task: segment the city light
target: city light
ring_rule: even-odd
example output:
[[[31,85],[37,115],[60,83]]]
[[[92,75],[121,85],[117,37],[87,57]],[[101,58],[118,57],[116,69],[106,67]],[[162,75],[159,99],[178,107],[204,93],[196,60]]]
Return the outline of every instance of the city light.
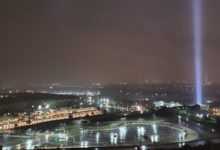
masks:
[[[138,139],[142,139],[140,138],[143,137],[145,133],[145,128],[143,127],[139,127],[138,125],[137,130]]]
[[[5,1],[0,4],[1,13],[0,36],[1,42],[0,46],[1,56],[0,63],[1,67],[0,82],[0,150],[47,149],[134,149],[138,150],[157,149],[206,149],[220,150],[220,70],[218,66],[220,62],[220,8],[220,0],[187,0],[177,1],[173,0],[167,1],[163,0],[153,1],[144,0],[140,1],[83,1],[62,2],[35,1],[34,6],[24,2],[11,2]]]
[[[41,110],[42,108],[41,104],[40,106],[39,104],[38,109]]]
[[[199,104],[199,106],[202,102],[202,59],[201,61],[202,42],[201,27],[202,29],[201,6],[201,0],[193,0],[193,25],[194,43],[194,48],[195,66],[195,77],[196,95],[196,104]]]
[[[119,128],[119,132],[120,140],[125,140],[127,131],[127,128],[124,126],[120,127]]]
[[[100,133],[98,131],[96,134],[96,142],[98,145],[100,138]]]
[[[51,106],[48,104],[44,107],[47,109]]]
[[[178,123],[181,123],[181,118],[182,118],[179,114],[178,116]]]
[[[114,132],[110,133],[110,140],[111,144],[117,144],[118,137],[117,133],[112,133]]]
[[[29,138],[26,142],[26,149],[32,149],[32,140],[29,140]]]
[[[150,138],[152,143],[155,143],[159,141],[159,136],[157,135],[151,135]]]
[[[99,115],[103,113],[102,112],[93,107],[86,107],[88,108],[72,109],[59,109],[51,111],[43,112],[45,113],[40,113],[37,111],[30,114],[23,113],[12,119],[0,121],[0,130],[4,130],[13,129],[17,127],[28,126],[38,124],[45,122],[48,122],[58,120],[70,119],[70,115],[73,118],[79,118],[89,116]],[[42,106],[40,105],[41,108],[39,109],[42,109]],[[30,122],[26,120],[31,120]]]
[[[88,146],[88,141],[81,141],[80,143],[80,147],[83,148],[87,148]]]
[[[3,150],[9,150],[13,149],[9,146],[6,146],[1,149]]]
[[[157,125],[155,124],[152,125],[153,131],[154,132],[152,133],[157,134]]]

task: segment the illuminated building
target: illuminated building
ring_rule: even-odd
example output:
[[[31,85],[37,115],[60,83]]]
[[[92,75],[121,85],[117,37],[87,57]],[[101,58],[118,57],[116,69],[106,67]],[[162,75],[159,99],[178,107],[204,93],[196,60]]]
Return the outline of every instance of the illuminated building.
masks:
[[[169,108],[181,106],[183,105],[181,104],[180,103],[171,101],[171,102],[157,101],[155,101],[153,102],[154,106],[159,108],[160,107],[167,107]]]
[[[211,109],[211,114],[215,116],[220,116],[220,108],[219,107],[215,107]]]

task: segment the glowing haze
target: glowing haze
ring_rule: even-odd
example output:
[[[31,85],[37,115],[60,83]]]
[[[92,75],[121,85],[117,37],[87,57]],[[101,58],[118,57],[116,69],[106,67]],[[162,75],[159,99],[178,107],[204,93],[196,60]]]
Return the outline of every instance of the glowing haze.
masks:
[[[193,24],[194,40],[195,62],[195,75],[196,93],[196,102],[197,104],[201,104],[202,102],[202,66],[201,53],[202,47],[201,36],[201,27],[202,29],[201,23],[202,25],[201,16],[201,0],[193,0]]]
[[[65,83],[72,84],[80,82],[103,82],[111,83],[124,81],[131,82],[143,82],[147,80],[174,81],[185,81],[194,82],[195,60],[197,63],[197,73],[198,85],[201,84],[201,78],[200,53],[201,47],[200,1],[188,0],[124,0],[112,1],[94,0],[90,1],[86,0],[69,0],[61,1],[57,0],[49,1],[38,1],[22,0],[26,2],[1,0],[0,3],[0,53],[0,66],[1,70],[0,77],[0,85],[16,84],[43,83]],[[202,71],[207,74],[209,83],[220,83],[220,71],[219,67],[220,63],[220,8],[220,0],[202,0],[202,21],[204,19],[202,26],[202,52],[203,60]],[[194,42],[196,53],[197,60],[194,57]],[[202,86],[198,86],[198,94]],[[192,18],[193,10],[195,14]]]

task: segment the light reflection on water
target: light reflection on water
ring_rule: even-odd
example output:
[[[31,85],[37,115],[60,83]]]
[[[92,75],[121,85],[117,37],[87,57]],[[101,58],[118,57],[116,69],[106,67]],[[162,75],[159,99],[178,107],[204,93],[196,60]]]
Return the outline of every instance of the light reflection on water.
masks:
[[[135,143],[139,143],[139,142],[148,144],[152,143],[165,142],[172,142],[177,139],[180,138],[179,140],[181,141],[185,140],[183,138],[184,136],[181,130],[176,130],[167,126],[160,126],[155,123],[153,124],[146,124],[124,125],[120,126],[117,128],[112,128],[109,130],[98,130],[100,131],[95,130],[92,132],[88,132],[84,130],[80,132],[80,135],[74,137],[76,143],[81,141],[83,140],[90,141],[90,143],[97,144],[110,144],[114,145],[119,144],[123,144],[130,143],[128,144]]]
[[[44,143],[47,146],[77,146],[85,148],[85,147],[101,145],[109,145],[126,144],[130,145],[143,144],[166,143],[177,141],[184,142],[184,138],[185,134],[182,129],[172,128],[168,125],[159,124],[155,121],[148,123],[142,119],[140,120],[131,122],[127,121],[113,122],[99,122],[99,124],[95,123],[95,125],[80,126],[77,130],[75,125],[66,125],[63,130],[59,130],[59,128],[53,131],[45,132],[46,134],[39,138],[40,142],[36,142],[36,139],[26,141],[25,145],[28,149],[33,146],[38,144],[39,145]],[[77,134],[71,134],[72,130],[77,131]]]

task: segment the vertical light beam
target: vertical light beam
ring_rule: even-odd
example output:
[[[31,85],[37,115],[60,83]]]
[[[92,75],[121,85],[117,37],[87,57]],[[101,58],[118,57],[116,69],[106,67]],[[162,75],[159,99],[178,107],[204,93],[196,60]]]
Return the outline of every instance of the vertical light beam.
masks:
[[[195,77],[196,95],[196,104],[201,104],[202,102],[202,62],[201,58],[202,44],[201,30],[202,30],[201,6],[201,1],[203,0],[193,0],[193,25],[194,43],[194,48],[195,66]]]

